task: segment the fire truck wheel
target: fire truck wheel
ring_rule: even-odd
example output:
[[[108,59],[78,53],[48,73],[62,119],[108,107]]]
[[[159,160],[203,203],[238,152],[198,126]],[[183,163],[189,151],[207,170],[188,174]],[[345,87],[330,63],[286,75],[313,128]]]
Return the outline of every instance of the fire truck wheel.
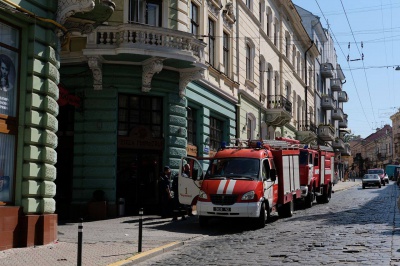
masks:
[[[257,228],[264,228],[267,220],[268,220],[269,214],[269,208],[266,208],[265,203],[262,203],[259,216],[256,223]]]
[[[199,216],[199,221],[200,227],[206,227],[208,224],[208,217],[206,216]]]
[[[311,208],[313,206],[314,198],[314,188],[312,188],[312,190],[308,192],[308,193],[305,199],[305,204],[306,208]]]
[[[317,196],[317,203],[321,204],[325,203],[329,203],[329,202],[331,198],[332,190],[332,186],[330,185],[329,184],[328,191],[323,193],[323,195],[319,196]]]
[[[294,204],[293,200],[288,203],[285,204],[278,209],[278,215],[282,217],[291,217],[293,215],[294,211]]]

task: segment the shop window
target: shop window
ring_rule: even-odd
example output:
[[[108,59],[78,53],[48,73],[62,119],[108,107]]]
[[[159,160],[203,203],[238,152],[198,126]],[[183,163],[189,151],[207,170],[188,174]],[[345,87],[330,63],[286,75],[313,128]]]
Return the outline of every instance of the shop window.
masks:
[[[20,47],[19,38],[20,34],[19,30],[4,23],[0,22],[0,202],[12,202],[13,196],[15,161],[15,149],[17,130],[17,113],[18,79],[19,61]]]

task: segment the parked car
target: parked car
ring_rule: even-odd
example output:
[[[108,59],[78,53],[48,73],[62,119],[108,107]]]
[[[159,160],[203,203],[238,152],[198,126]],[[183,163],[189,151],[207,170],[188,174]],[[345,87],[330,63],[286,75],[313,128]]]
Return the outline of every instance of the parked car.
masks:
[[[363,176],[362,183],[362,188],[365,189],[366,187],[375,186],[379,186],[377,187],[381,188],[381,179],[379,175],[377,174],[366,174]]]
[[[385,183],[389,184],[389,178],[387,174],[385,174],[383,178]]]

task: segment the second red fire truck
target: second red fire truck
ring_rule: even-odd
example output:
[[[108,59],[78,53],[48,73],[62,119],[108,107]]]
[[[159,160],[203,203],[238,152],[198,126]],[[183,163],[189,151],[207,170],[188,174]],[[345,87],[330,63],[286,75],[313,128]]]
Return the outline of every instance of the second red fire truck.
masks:
[[[264,227],[272,212],[277,212],[280,216],[287,217],[293,214],[295,200],[304,199],[307,207],[311,207],[315,199],[319,203],[328,203],[331,197],[332,189],[332,176],[334,164],[334,153],[326,147],[308,147],[292,141],[282,140],[254,140],[244,141],[236,140],[235,146],[228,146],[223,144],[214,157],[202,162],[196,159],[188,157],[182,158],[180,173],[184,164],[188,163],[191,167],[190,173],[185,175],[179,174],[179,201],[183,204],[196,205],[200,225],[206,225],[210,217],[244,217],[254,220],[254,224],[259,228]],[[207,167],[207,171],[202,170]]]

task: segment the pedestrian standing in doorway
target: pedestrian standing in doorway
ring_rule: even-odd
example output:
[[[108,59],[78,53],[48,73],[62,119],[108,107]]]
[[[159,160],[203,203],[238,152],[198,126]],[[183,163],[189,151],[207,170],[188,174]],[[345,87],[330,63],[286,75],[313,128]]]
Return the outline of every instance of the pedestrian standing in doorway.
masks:
[[[162,218],[165,218],[170,217],[171,212],[172,208],[172,200],[173,196],[171,192],[170,178],[171,176],[171,170],[169,166],[165,166],[163,174],[160,177],[160,187],[161,207],[161,214]]]

